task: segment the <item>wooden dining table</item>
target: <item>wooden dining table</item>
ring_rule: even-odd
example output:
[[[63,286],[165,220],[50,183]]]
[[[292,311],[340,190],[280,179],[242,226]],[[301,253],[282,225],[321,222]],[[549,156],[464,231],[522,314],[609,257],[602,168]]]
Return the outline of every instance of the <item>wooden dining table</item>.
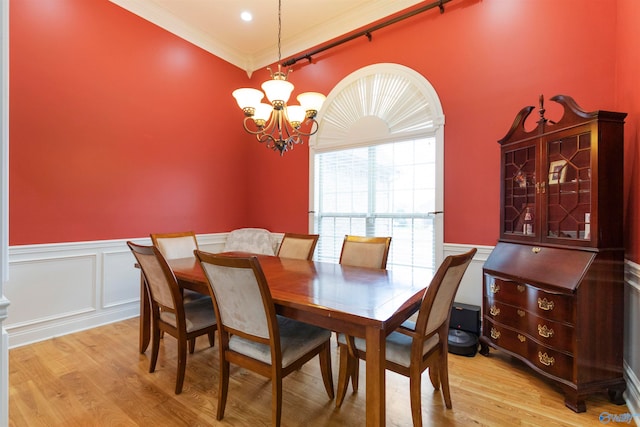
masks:
[[[385,426],[385,337],[417,311],[423,294],[431,279],[429,272],[417,270],[396,271],[346,266],[334,263],[290,259],[256,254],[267,281],[278,314],[335,331],[366,339],[366,426]],[[168,261],[179,283],[183,288],[209,294],[209,286],[203,271],[196,258],[182,258]],[[150,317],[148,300],[144,288],[141,300],[141,326],[140,351],[144,352],[149,342]],[[253,254],[238,252],[228,252],[225,256],[253,256]]]

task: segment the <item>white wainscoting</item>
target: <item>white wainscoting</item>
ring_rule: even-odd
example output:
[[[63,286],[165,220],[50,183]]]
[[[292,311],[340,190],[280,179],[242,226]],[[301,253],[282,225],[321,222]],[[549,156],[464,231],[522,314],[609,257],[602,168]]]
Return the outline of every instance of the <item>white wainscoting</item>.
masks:
[[[126,245],[126,240],[18,246],[9,248],[9,281],[5,283],[4,293],[9,302],[8,315],[3,324],[9,339],[9,348],[23,345],[133,317],[139,314],[140,271],[134,267],[135,259]],[[624,337],[625,359],[624,371],[627,382],[626,400],[632,414],[640,414],[640,298],[640,265],[626,261],[625,268],[625,329]],[[456,298],[457,302],[482,306],[482,268],[493,248],[488,246],[476,246],[478,250],[463,279]],[[199,246],[204,251],[221,252],[227,233],[198,235]],[[461,254],[469,250],[473,245],[453,244],[444,244],[444,256]],[[130,239],[139,244],[151,244],[148,239]],[[275,235],[277,240],[281,239],[281,235]]]
[[[624,354],[624,368],[627,385],[627,389],[625,393],[625,399],[628,405],[630,413],[634,415],[636,425],[640,426],[640,311],[640,265],[626,260],[625,267],[625,309]]]
[[[3,324],[9,336],[9,347],[15,347],[133,317],[139,315],[140,271],[134,267],[135,259],[126,244],[126,240],[34,245],[9,247],[9,278],[4,287],[4,294],[9,301],[8,315]],[[221,251],[226,237],[225,233],[221,234],[197,236],[201,250],[215,252]],[[148,239],[130,239],[139,244],[152,244]]]
[[[458,255],[466,252],[475,247],[477,251],[472,261],[468,267],[462,280],[455,299],[456,302],[461,303],[470,304],[482,307],[482,269],[485,262],[493,249],[493,247],[455,244],[444,244],[444,257],[451,255]]]

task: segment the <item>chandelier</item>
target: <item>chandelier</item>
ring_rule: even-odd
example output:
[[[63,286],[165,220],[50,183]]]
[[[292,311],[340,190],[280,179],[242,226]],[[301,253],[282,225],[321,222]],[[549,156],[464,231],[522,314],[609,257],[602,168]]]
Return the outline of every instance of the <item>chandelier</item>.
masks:
[[[281,156],[287,151],[293,149],[294,145],[302,143],[304,138],[315,134],[318,129],[318,124],[315,118],[325,99],[323,94],[315,92],[308,92],[298,95],[297,99],[300,105],[286,105],[295,86],[287,80],[289,72],[283,72],[280,64],[281,58],[281,0],[278,1],[278,67],[276,72],[272,72],[271,68],[267,67],[271,75],[271,80],[265,81],[261,86],[264,92],[251,88],[242,88],[235,90],[232,94],[243,111],[245,116],[243,124],[246,132],[253,134],[260,143],[265,143],[266,147],[279,152]],[[270,104],[261,102],[265,94]]]

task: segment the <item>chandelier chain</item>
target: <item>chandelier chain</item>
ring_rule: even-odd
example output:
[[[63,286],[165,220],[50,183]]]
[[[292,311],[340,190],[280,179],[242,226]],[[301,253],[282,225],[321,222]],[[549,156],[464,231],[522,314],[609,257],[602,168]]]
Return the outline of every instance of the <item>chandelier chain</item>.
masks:
[[[280,65],[281,59],[281,26],[282,28],[281,19],[281,0],[279,0],[278,13],[278,61],[278,65]]]

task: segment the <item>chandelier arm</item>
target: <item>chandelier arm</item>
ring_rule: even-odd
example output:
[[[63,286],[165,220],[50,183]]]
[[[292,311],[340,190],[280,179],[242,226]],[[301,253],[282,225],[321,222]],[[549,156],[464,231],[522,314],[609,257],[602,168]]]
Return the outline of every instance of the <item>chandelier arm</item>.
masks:
[[[305,132],[299,129],[296,130],[297,133],[302,136],[307,136],[305,137],[311,136],[317,133],[319,127],[318,122],[314,119],[307,119],[304,124],[311,123],[311,129],[309,132]]]

